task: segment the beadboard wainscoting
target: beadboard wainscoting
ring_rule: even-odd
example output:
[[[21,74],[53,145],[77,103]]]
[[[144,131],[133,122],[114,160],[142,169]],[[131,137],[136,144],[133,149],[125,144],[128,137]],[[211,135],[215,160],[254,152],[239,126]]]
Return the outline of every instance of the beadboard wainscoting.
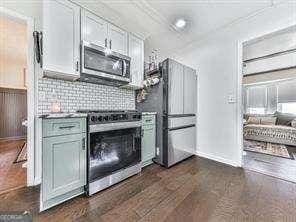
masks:
[[[110,86],[94,84],[82,82],[76,82],[53,79],[46,78],[42,78],[38,80],[38,114],[48,113],[51,112],[51,103],[57,100],[61,105],[61,112],[74,112],[80,109],[104,109],[119,110],[117,109],[128,110],[135,109],[135,98],[134,91]]]
[[[26,127],[22,126],[22,122],[27,118],[27,91],[23,89],[15,89],[1,88],[0,86],[0,114],[1,112],[0,119],[0,139],[17,138],[21,138],[26,137],[27,132],[26,131]]]

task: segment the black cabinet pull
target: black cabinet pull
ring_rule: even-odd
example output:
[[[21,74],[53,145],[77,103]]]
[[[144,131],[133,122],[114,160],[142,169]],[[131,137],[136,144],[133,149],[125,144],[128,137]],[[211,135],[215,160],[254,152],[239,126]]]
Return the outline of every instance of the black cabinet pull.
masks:
[[[85,138],[82,138],[82,150],[85,150],[86,145],[85,144]]]
[[[70,129],[76,127],[74,126],[60,126],[59,129]]]

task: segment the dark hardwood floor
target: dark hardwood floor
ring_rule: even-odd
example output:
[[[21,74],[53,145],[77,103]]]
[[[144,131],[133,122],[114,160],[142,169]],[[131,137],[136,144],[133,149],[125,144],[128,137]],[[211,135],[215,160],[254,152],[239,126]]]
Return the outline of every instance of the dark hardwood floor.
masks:
[[[38,209],[39,188],[23,188],[0,196],[0,210],[30,210],[34,216],[34,221],[109,221],[123,221],[188,222],[194,221],[199,222],[209,221],[214,222],[245,222],[249,221],[268,222],[275,221],[296,222],[296,184],[239,168],[232,167],[198,157],[193,157],[169,169],[165,169],[154,164],[147,167],[139,174],[89,198],[81,196],[39,214]]]
[[[289,159],[265,154],[246,151],[245,150],[245,154],[243,157],[243,164],[245,169],[256,171],[261,173],[279,178],[286,180],[291,181],[296,183],[296,147],[290,147],[292,146],[288,147],[289,153],[295,158],[293,159]]]
[[[22,168],[22,166],[23,162],[17,163],[12,163],[16,160],[17,155],[25,141],[24,139],[16,140],[5,140],[1,139],[0,142],[0,193],[5,192],[12,189],[23,187],[26,185],[26,168]]]

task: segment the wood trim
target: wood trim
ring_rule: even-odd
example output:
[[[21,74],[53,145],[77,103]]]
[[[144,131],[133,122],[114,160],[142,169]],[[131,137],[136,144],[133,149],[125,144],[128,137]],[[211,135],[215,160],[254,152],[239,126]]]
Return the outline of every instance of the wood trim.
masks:
[[[27,92],[27,90],[25,89],[20,89],[10,88],[0,87],[0,93],[13,93],[26,94]]]

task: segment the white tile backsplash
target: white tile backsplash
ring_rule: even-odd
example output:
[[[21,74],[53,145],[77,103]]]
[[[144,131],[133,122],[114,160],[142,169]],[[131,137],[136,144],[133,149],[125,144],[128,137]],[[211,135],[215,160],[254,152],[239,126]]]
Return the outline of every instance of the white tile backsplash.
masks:
[[[61,112],[74,112],[80,109],[109,109],[113,110],[124,109],[126,110],[135,109],[135,95],[133,90],[121,89],[117,87],[87,83],[83,82],[74,82],[54,79],[46,78],[42,78],[38,80],[38,114],[47,113],[51,112],[51,105],[53,101],[58,100],[61,105]]]

